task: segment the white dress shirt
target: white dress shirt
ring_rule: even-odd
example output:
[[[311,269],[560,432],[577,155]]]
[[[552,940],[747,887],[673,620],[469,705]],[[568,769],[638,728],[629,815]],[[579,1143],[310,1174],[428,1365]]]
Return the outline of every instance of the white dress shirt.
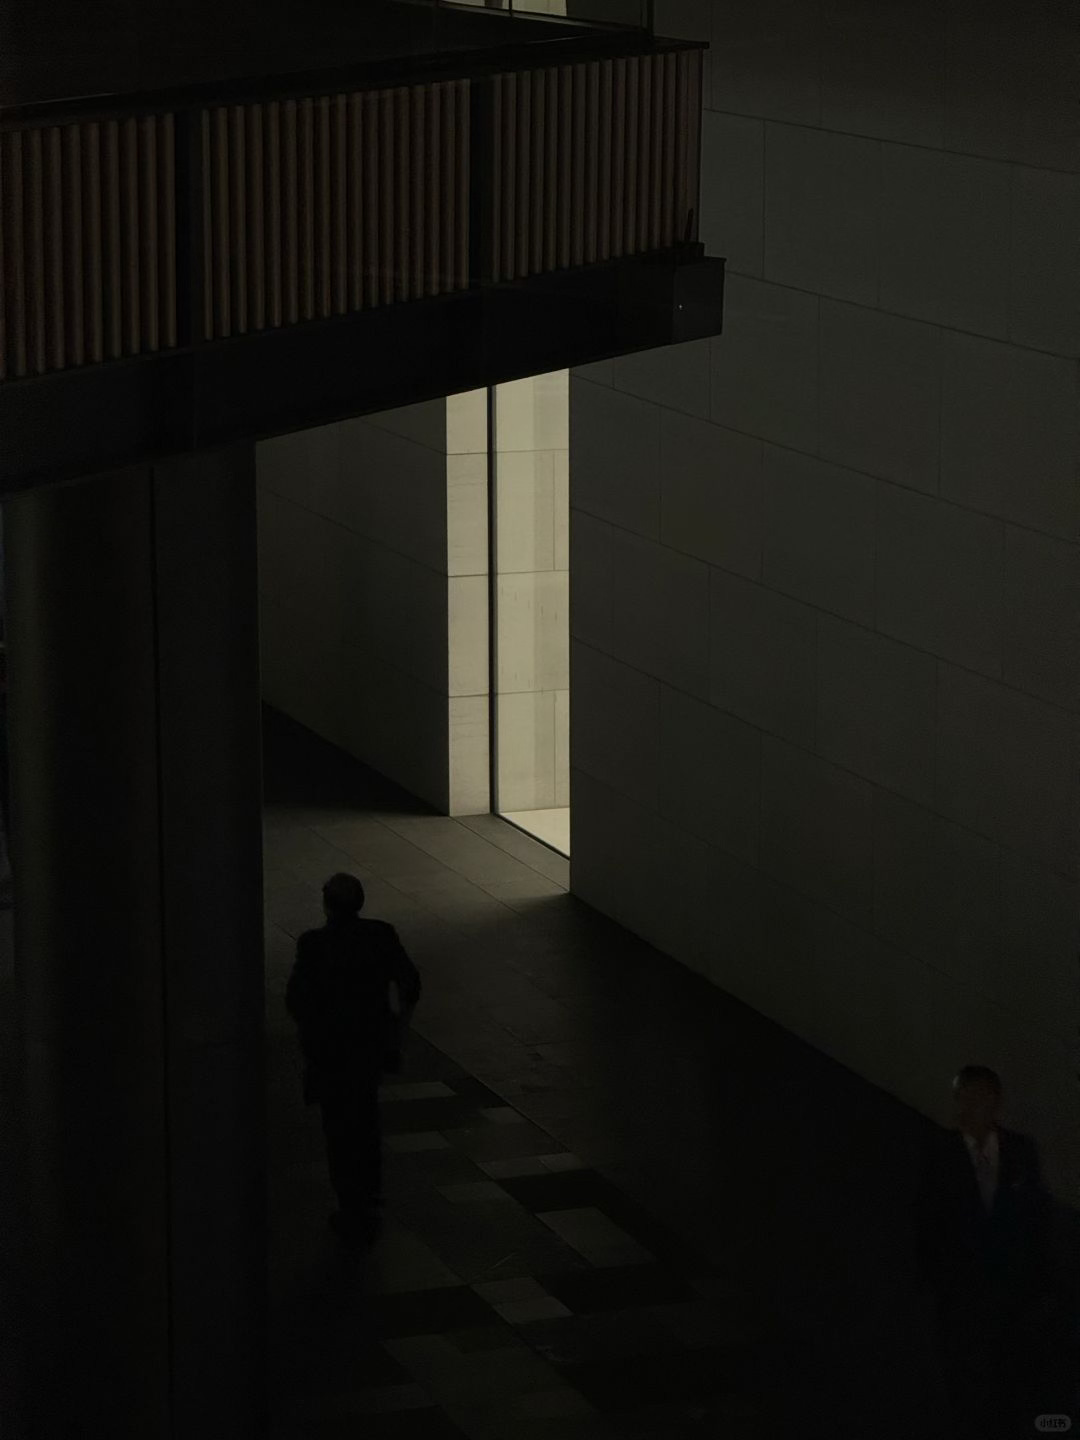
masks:
[[[998,1184],[1000,1152],[997,1130],[991,1130],[981,1148],[974,1137],[965,1133],[963,1137],[974,1166],[982,1202],[988,1212],[992,1209]]]

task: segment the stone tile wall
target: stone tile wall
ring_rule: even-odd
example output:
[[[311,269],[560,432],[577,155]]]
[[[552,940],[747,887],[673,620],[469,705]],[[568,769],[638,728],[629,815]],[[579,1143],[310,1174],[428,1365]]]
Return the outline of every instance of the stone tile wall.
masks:
[[[1038,1134],[1060,1193],[1080,1197],[1074,1123],[1080,834],[1080,498],[1078,474],[1080,154],[1064,12],[967,3],[659,0],[657,30],[711,39],[703,139],[702,239],[729,263],[723,336],[573,371],[571,400],[573,887],[577,893],[883,1087],[929,1113],[940,1114],[952,1070],[968,1060],[999,1066],[1011,1091],[1013,1122]]]

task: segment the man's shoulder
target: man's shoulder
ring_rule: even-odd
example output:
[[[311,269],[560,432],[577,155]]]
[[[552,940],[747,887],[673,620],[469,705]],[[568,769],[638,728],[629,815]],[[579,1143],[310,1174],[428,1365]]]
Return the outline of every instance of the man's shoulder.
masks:
[[[394,941],[398,939],[396,928],[389,922],[382,920],[365,917],[360,917],[358,922],[366,939],[385,942]]]
[[[1012,1157],[1025,1164],[1036,1164],[1038,1159],[1038,1149],[1037,1144],[1033,1137],[1024,1133],[1003,1128],[998,1130],[999,1146],[1002,1152],[1008,1153]]]
[[[324,928],[315,928],[303,932],[297,937],[296,946],[297,959],[318,953],[324,948],[326,932]]]

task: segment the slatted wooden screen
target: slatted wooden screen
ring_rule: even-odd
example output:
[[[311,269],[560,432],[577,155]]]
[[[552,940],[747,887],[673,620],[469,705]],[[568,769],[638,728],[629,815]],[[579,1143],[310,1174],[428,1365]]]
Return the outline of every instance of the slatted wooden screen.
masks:
[[[178,337],[178,245],[195,258],[192,339],[213,340],[455,291],[474,281],[501,281],[663,248],[697,237],[702,51],[694,49],[375,91],[211,107],[175,119],[169,114],[12,129],[0,134],[0,381],[173,347]],[[482,164],[472,159],[471,87],[485,86],[492,128]],[[176,146],[181,121],[195,140],[194,169],[179,206]],[[472,192],[484,196],[485,234],[470,236]],[[191,301],[185,257],[183,335]],[[177,222],[194,226],[193,235],[177,236]]]
[[[0,381],[169,348],[177,343],[176,282],[175,157],[173,116],[163,115],[11,130],[0,135]]]
[[[449,292],[468,285],[469,159],[469,81],[460,80],[378,91],[208,109],[202,114],[204,303],[203,332],[206,339],[222,338]]]
[[[491,229],[485,278],[496,282],[663,248],[698,237],[702,51],[696,50],[608,60],[499,75],[492,79],[493,136]]]

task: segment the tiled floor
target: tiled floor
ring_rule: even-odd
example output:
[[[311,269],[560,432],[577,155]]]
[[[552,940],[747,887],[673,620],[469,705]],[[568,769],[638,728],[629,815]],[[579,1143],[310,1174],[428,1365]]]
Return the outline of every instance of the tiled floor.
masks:
[[[495,818],[441,818],[285,722],[268,715],[266,819],[275,1409],[280,1437],[459,1436],[485,1440],[797,1436],[802,1440],[936,1440],[942,1433],[926,1306],[911,1284],[908,1208],[920,1119],[568,896],[566,861]],[[296,1046],[282,1000],[296,933],[319,922],[319,884],[338,868],[363,876],[371,913],[394,922],[426,983],[404,1072],[385,1088],[388,1226],[373,1256],[352,1260],[337,1249],[324,1223],[330,1203],[316,1113],[301,1106]]]
[[[506,812],[504,818],[532,835],[565,856],[570,856],[570,807],[559,808],[524,811]]]

